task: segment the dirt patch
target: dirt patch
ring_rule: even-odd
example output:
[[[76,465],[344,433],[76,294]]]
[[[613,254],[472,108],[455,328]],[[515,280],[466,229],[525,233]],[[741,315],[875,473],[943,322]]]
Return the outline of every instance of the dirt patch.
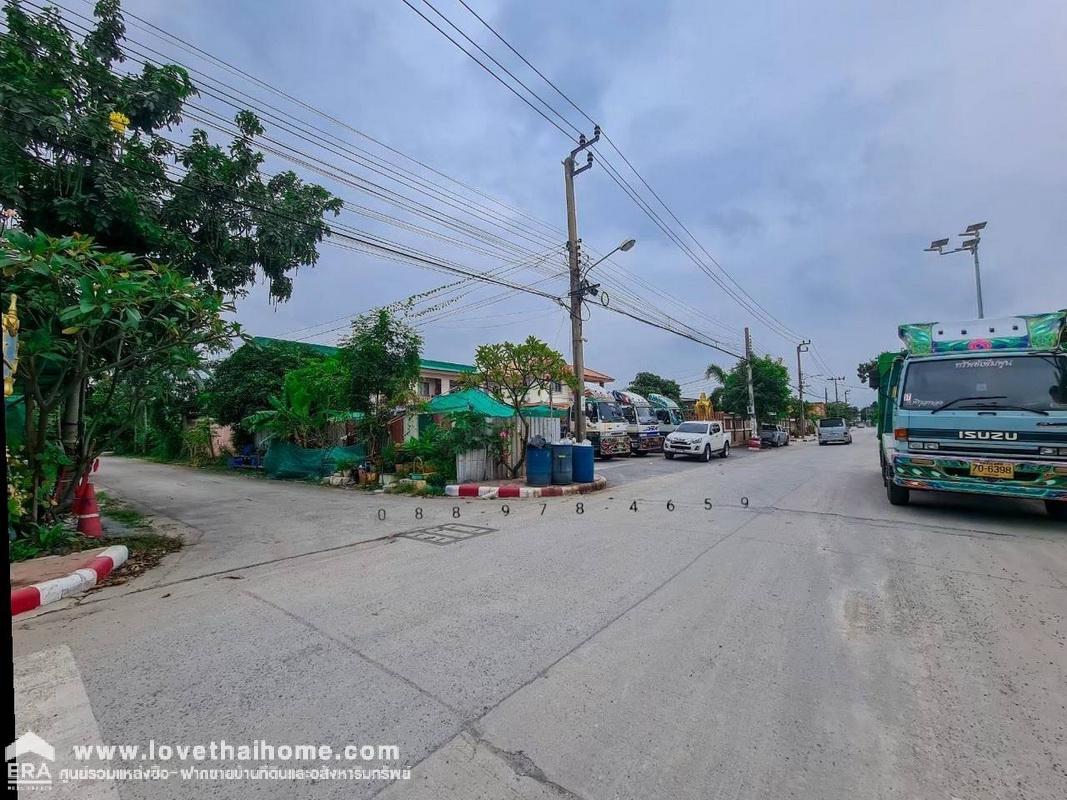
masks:
[[[125,536],[114,541],[128,546],[129,554],[127,562],[113,572],[103,581],[97,584],[94,589],[125,584],[128,581],[157,566],[166,555],[181,549],[183,542],[178,538],[152,533],[146,533],[129,536]]]

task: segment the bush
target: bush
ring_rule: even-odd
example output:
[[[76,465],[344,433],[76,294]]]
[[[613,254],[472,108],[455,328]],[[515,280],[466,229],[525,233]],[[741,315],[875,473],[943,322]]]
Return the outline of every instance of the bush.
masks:
[[[72,549],[81,539],[78,533],[72,530],[65,524],[60,521],[48,524],[38,524],[28,527],[25,533],[10,542],[9,549],[11,562],[25,560],[39,556],[66,552]]]

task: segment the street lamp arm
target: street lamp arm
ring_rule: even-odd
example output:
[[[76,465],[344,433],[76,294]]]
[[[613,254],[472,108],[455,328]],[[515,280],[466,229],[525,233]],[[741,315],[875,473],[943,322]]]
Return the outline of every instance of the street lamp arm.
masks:
[[[636,243],[636,239],[628,239],[621,243],[611,251],[587,267],[581,277],[587,276],[593,269],[601,263],[609,258],[617,252],[625,252],[631,250]]]

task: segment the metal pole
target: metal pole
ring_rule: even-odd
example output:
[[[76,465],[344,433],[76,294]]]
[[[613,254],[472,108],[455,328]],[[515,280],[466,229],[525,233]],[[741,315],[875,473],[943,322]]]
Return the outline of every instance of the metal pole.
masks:
[[[563,161],[567,212],[568,249],[570,280],[570,309],[572,333],[572,359],[575,382],[574,414],[575,418],[574,433],[576,442],[584,442],[586,429],[584,411],[584,359],[582,317],[582,300],[579,249],[574,188],[574,178],[575,162],[573,156],[569,156]]]
[[[802,368],[801,357],[801,353],[807,350],[807,345],[810,344],[810,340],[801,341],[797,346],[797,366],[798,388],[799,405],[800,437],[806,436],[806,420]]]
[[[977,297],[978,315],[979,319],[984,319],[984,312],[979,260],[978,251],[979,238],[976,234],[973,251]]]
[[[751,431],[751,436],[755,437],[757,433],[757,425],[754,393],[752,363],[753,355],[750,331],[747,326],[744,331],[745,339],[748,395],[749,401],[748,408]]]

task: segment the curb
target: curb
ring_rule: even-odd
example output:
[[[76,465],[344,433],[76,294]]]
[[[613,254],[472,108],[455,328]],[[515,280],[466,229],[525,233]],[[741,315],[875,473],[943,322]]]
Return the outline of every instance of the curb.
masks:
[[[494,486],[486,486],[475,484],[453,484],[445,486],[445,495],[451,497],[460,497],[493,499],[554,497],[577,494],[584,494],[604,489],[608,481],[602,476],[596,476],[592,482],[573,484],[562,486],[554,486],[534,487],[514,485]]]
[[[11,612],[13,616],[59,600],[65,597],[87,590],[105,578],[115,569],[123,564],[128,558],[128,548],[124,545],[115,545],[107,548],[84,567],[66,576],[46,581],[17,589],[11,590]]]

